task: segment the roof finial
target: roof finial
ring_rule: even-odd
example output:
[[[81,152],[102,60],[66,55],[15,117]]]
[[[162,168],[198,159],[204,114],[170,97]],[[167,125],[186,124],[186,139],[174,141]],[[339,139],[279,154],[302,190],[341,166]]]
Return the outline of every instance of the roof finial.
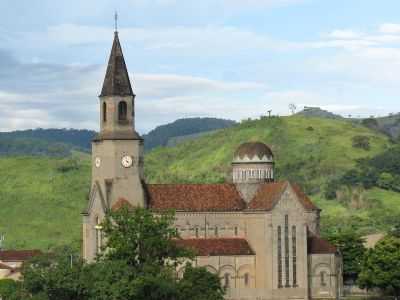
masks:
[[[116,10],[115,13],[114,17],[115,23],[115,32],[118,32],[118,14]]]

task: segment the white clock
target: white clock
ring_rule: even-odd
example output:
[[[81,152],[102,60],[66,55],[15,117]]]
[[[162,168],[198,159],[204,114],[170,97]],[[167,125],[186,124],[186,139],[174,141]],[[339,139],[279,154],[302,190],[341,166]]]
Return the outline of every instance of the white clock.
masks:
[[[100,157],[96,157],[95,160],[95,165],[97,168],[100,167],[101,163],[101,161]]]
[[[131,156],[123,156],[121,162],[123,166],[123,167],[127,168],[132,166],[133,160]]]

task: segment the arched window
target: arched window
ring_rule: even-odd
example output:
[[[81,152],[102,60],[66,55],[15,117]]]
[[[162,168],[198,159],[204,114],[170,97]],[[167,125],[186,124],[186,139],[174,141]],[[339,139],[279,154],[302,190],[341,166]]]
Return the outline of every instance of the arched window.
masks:
[[[234,235],[237,236],[238,236],[238,228],[236,225],[234,228]]]
[[[103,122],[106,122],[107,120],[107,106],[105,102],[103,102]]]
[[[229,288],[230,284],[230,278],[229,273],[225,273],[224,276],[224,285],[223,285],[225,289]]]
[[[246,273],[244,276],[244,283],[246,287],[249,286],[249,273]]]
[[[195,235],[197,239],[199,236],[199,229],[197,226],[195,229]]]
[[[218,229],[217,225],[214,229],[214,233],[215,237],[218,237]]]
[[[118,119],[123,121],[126,120],[127,120],[127,103],[124,101],[120,101],[118,105]]]

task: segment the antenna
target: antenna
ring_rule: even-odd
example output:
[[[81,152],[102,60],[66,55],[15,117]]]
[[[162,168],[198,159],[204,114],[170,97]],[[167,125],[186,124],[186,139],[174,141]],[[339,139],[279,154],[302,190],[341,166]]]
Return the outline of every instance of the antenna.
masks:
[[[116,10],[114,16],[115,25],[114,23],[115,27],[115,32],[118,32],[118,14]]]

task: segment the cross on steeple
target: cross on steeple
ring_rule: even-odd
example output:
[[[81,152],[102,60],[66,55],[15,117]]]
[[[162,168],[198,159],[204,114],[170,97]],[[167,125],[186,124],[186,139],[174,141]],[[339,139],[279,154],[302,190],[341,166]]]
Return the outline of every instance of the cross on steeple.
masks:
[[[114,15],[115,27],[115,32],[118,32],[118,14],[116,10]]]

